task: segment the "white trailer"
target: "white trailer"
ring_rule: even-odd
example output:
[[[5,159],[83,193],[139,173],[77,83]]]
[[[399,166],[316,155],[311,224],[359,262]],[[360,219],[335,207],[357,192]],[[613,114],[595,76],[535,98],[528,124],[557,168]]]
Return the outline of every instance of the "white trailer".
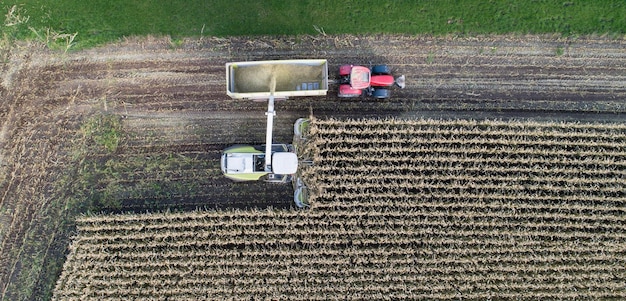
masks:
[[[328,64],[326,59],[303,59],[301,60],[250,61],[248,62],[234,62],[226,64],[227,93],[231,98],[239,99],[265,100],[270,98],[270,93],[269,88],[273,77],[277,80],[273,97],[277,99],[285,99],[289,97],[300,96],[321,96],[326,95],[328,88]]]

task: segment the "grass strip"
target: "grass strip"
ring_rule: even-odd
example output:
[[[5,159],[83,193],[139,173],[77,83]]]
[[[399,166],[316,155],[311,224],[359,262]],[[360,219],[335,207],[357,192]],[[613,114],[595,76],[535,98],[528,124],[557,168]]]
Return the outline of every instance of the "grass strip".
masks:
[[[352,0],[348,1],[310,0],[291,1],[285,0],[261,1],[235,0],[173,0],[165,1],[149,0],[137,1],[119,0],[97,1],[67,0],[48,1],[40,0],[5,0],[0,7],[4,12],[16,4],[21,14],[29,17],[28,22],[21,25],[16,34],[19,38],[54,37],[63,34],[79,33],[71,42],[80,48],[117,40],[124,37],[136,35],[169,35],[176,39],[191,36],[270,35],[329,34],[370,34],[387,33],[443,35],[448,34],[460,34],[465,35],[519,33],[523,34],[558,33],[565,35],[598,34],[620,35],[626,33],[626,2],[618,0],[574,1],[550,0],[529,0],[525,1],[443,0],[424,1],[402,0]]]

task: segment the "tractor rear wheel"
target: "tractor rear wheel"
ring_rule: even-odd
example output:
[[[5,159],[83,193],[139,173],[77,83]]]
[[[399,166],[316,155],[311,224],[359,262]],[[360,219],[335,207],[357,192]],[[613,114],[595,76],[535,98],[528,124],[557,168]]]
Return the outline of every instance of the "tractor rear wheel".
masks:
[[[373,75],[391,75],[391,73],[389,67],[386,65],[376,65],[372,67],[371,71]]]
[[[378,99],[385,99],[389,97],[390,95],[389,91],[388,89],[380,88],[379,89],[375,89],[372,93],[372,96]]]

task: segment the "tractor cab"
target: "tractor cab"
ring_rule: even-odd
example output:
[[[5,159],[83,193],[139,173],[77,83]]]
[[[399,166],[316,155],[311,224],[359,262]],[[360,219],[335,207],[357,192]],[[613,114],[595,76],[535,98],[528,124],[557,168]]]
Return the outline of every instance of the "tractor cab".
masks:
[[[340,68],[346,69],[341,71],[349,76],[349,83],[352,89],[364,89],[369,87],[370,85],[371,74],[370,69],[362,66],[355,66],[345,65]]]

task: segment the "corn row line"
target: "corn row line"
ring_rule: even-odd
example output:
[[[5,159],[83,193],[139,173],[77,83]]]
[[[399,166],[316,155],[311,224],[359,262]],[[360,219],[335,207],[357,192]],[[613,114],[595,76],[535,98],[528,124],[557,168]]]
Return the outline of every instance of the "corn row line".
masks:
[[[312,273],[325,273],[330,270],[348,273],[357,266],[373,268],[377,265],[392,266],[398,270],[419,268],[420,273],[440,271],[438,267],[444,260],[448,266],[468,267],[466,269],[512,272],[515,267],[524,266],[536,272],[565,271],[583,268],[596,271],[609,270],[615,267],[616,253],[587,254],[583,251],[564,250],[561,254],[546,254],[540,257],[541,252],[533,252],[530,248],[522,253],[518,250],[505,254],[492,253],[474,249],[465,253],[460,252],[418,253],[408,249],[391,257],[380,254],[367,254],[354,258],[346,254],[340,254],[330,257],[323,257],[313,252],[306,252],[300,255],[292,254],[279,257],[254,255],[238,256],[236,262],[232,254],[220,256],[209,255],[196,251],[195,254],[188,253],[184,256],[173,257],[166,254],[146,258],[141,255],[147,252],[130,252],[106,256],[91,256],[87,253],[81,253],[77,259],[86,260],[76,275],[87,275],[97,271],[99,275],[124,277],[120,273],[138,276],[154,275],[167,271],[184,271],[197,270],[216,271],[221,269],[234,270],[240,269],[240,275],[250,269],[263,270],[262,274],[288,274],[287,269],[276,269],[280,266],[299,265],[301,271],[307,270]],[[108,262],[116,259],[117,265],[111,266]],[[488,259],[478,255],[495,256]],[[585,259],[580,258],[585,254]],[[225,273],[221,271],[215,274]]]
[[[144,290],[134,288],[131,292],[139,291],[143,293],[133,294],[132,298],[136,300],[155,300],[155,296],[160,296],[162,300],[233,300],[235,295],[240,299],[252,299],[261,295],[270,300],[312,300],[325,301],[330,299],[353,300],[363,300],[371,298],[378,300],[414,300],[418,299],[439,300],[450,300],[457,299],[459,295],[459,286],[447,285],[444,289],[430,285],[416,288],[412,285],[403,285],[396,291],[390,291],[384,294],[378,292],[388,287],[366,285],[355,287],[348,291],[343,289],[311,290],[312,284],[301,288],[295,288],[291,286],[276,288],[272,287],[236,294],[234,290],[226,288],[215,290],[211,287],[176,288],[166,291],[160,289]],[[491,290],[477,291],[472,287],[461,293],[465,298],[485,300],[497,298],[508,299],[523,299],[532,296],[542,299],[584,299],[588,298],[596,300],[614,298],[621,299],[626,298],[626,294],[617,289],[615,293],[608,293],[604,290],[598,288],[581,291],[570,286],[568,290],[560,287],[538,291],[529,288],[515,292],[507,286],[498,286],[492,285],[499,293],[495,293]],[[98,295],[96,291],[89,294],[76,294],[72,295],[62,294],[58,299],[65,300],[83,300],[90,299],[106,301],[119,301],[121,295],[108,294],[107,296]],[[367,287],[367,291],[363,291],[363,287]],[[555,289],[561,289],[557,293]]]
[[[626,197],[618,198],[578,195],[565,198],[561,196],[551,196],[529,195],[524,193],[514,194],[471,194],[467,192],[454,193],[450,192],[432,192],[421,194],[415,194],[400,191],[396,193],[380,192],[370,193],[367,199],[360,195],[349,192],[334,193],[330,194],[326,192],[315,197],[326,201],[315,203],[315,209],[320,210],[342,210],[359,211],[366,207],[368,216],[377,217],[380,212],[391,219],[400,218],[409,215],[413,215],[415,211],[427,210],[432,214],[439,212],[446,214],[456,211],[467,210],[465,211],[496,212],[502,214],[509,211],[518,214],[526,213],[530,216],[556,217],[562,214],[574,219],[585,218],[602,220],[614,218],[621,222],[623,221],[622,215],[626,213]],[[404,213],[396,213],[387,211],[391,206],[396,210],[404,210]],[[353,215],[358,218],[358,212]],[[615,203],[620,207],[613,207]]]
[[[473,188],[488,184],[506,183],[507,186],[516,185],[516,183],[522,183],[530,188],[534,186],[545,185],[554,185],[551,183],[557,183],[565,188],[578,187],[585,187],[585,185],[591,185],[595,187],[599,187],[614,186],[618,189],[626,193],[626,187],[624,187],[624,179],[617,177],[599,177],[595,178],[587,177],[566,177],[559,175],[542,175],[533,177],[525,176],[521,174],[510,176],[503,174],[492,175],[490,171],[474,174],[470,177],[465,173],[460,174],[449,171],[438,173],[429,173],[423,170],[414,170],[409,167],[399,169],[399,172],[387,172],[384,170],[373,170],[365,166],[361,167],[337,170],[332,168],[321,168],[316,170],[326,174],[323,181],[326,183],[332,183],[336,179],[349,183],[348,185],[339,185],[342,186],[355,186],[350,184],[357,184],[363,187],[369,187],[368,184],[383,183],[395,184],[399,187],[412,187],[409,185],[417,185],[437,182],[447,185],[451,183],[465,183],[465,185]]]
[[[296,272],[300,277],[290,277],[294,272],[286,269],[281,273],[275,273],[276,267],[268,270],[245,267],[239,269],[230,267],[222,269],[211,270],[205,269],[191,271],[191,267],[180,270],[167,270],[150,272],[126,273],[122,272],[104,273],[100,274],[96,277],[86,277],[89,275],[81,275],[73,282],[78,286],[115,287],[151,285],[166,287],[208,285],[215,286],[228,285],[234,282],[238,285],[250,285],[260,280],[266,285],[274,285],[323,282],[337,285],[367,282],[372,284],[381,283],[392,286],[399,279],[406,281],[414,281],[423,280],[424,275],[460,275],[467,274],[474,275],[478,274],[485,275],[478,281],[473,281],[466,276],[466,283],[490,282],[506,280],[518,281],[522,285],[521,279],[517,279],[519,274],[532,276],[535,280],[527,283],[528,287],[536,287],[542,283],[550,284],[588,281],[591,282],[609,278],[602,266],[586,271],[584,266],[560,268],[543,268],[536,270],[532,269],[524,271],[517,269],[513,266],[508,267],[482,267],[466,265],[452,268],[428,267],[419,266],[419,271],[413,266],[375,266],[368,268],[346,266],[341,270],[330,267],[320,267],[325,270],[320,271],[319,267],[312,267],[308,269],[300,269]]]
[[[398,119],[394,118],[380,119],[323,119],[315,118],[313,123],[315,130],[327,127],[333,128],[344,127],[358,127],[356,128],[371,126],[397,126],[401,127],[412,126],[419,126],[439,128],[444,128],[448,126],[456,128],[463,127],[470,129],[480,128],[490,132],[498,129],[496,128],[527,129],[538,129],[551,128],[560,129],[564,131],[579,130],[592,130],[596,129],[612,131],[617,130],[619,131],[626,130],[626,124],[614,123],[590,123],[568,122],[511,121],[497,120],[481,120],[459,119],[452,120],[438,119]]]
[[[486,284],[481,277],[464,277],[464,284],[459,286],[449,283],[455,283],[464,271],[459,271],[458,276],[441,277],[440,284],[436,284],[426,276],[409,274],[399,275],[390,274],[388,270],[376,269],[379,273],[367,277],[336,275],[317,278],[315,274],[300,273],[287,276],[271,276],[266,278],[248,277],[235,274],[228,278],[212,278],[210,273],[204,275],[200,272],[201,279],[189,278],[176,274],[165,277],[158,276],[144,281],[132,279],[111,281],[92,279],[94,281],[86,284],[101,288],[97,297],[114,296],[150,296],[155,294],[173,296],[181,292],[192,294],[191,288],[200,289],[209,294],[227,295],[238,294],[251,295],[285,291],[298,294],[334,294],[359,293],[369,297],[378,294],[387,297],[397,291],[405,293],[415,291],[415,293],[446,294],[454,287],[457,291],[468,290],[468,296],[478,295],[501,290],[512,292],[545,291],[539,296],[551,296],[550,292],[556,290],[571,290],[573,282],[586,282],[588,290],[593,291],[609,288],[619,289],[620,285],[616,280],[611,281],[610,275],[580,274],[574,277],[560,276],[553,277],[533,274],[507,273],[503,274],[493,273],[489,274]],[[71,283],[81,288],[84,283]],[[569,296],[579,296],[571,292]]]
[[[562,211],[553,213],[530,211],[525,208],[516,207],[508,208],[497,208],[484,203],[477,205],[472,204],[463,206],[446,204],[417,204],[408,202],[400,206],[393,204],[398,208],[411,206],[419,210],[402,215],[398,214],[394,215],[379,212],[369,211],[365,220],[357,215],[349,216],[340,216],[339,218],[351,218],[353,222],[334,223],[311,220],[289,223],[284,221],[278,222],[273,219],[262,221],[246,221],[226,223],[207,220],[193,223],[174,223],[150,225],[127,225],[123,224],[111,225],[107,224],[80,228],[84,238],[92,239],[97,234],[108,237],[107,233],[114,233],[120,237],[129,234],[136,235],[140,233],[162,233],[168,231],[176,232],[195,231],[209,231],[209,229],[219,229],[221,233],[232,231],[249,235],[257,232],[270,233],[277,231],[292,231],[299,234],[304,233],[309,234],[318,228],[329,230],[334,228],[343,229],[354,227],[402,227],[423,227],[423,219],[463,220],[471,223],[473,227],[480,226],[479,222],[487,221],[493,225],[499,222],[504,222],[508,227],[519,221],[530,219],[542,222],[525,222],[523,226],[530,227],[542,225],[570,227],[575,226],[583,226],[592,223],[596,227],[603,227],[609,225],[616,230],[626,228],[626,225],[620,225],[625,219],[617,214],[626,213],[626,209],[616,212],[607,212],[593,215],[576,212],[566,212]],[[374,209],[388,208],[392,206],[391,202],[381,200],[380,204],[373,205]]]
[[[145,248],[188,247],[202,248],[221,247],[273,247],[281,245],[288,245],[297,248],[302,245],[317,246],[342,246],[355,245],[368,246],[400,244],[405,245],[412,245],[427,238],[431,243],[468,243],[473,238],[478,238],[485,242],[502,238],[524,240],[548,239],[592,241],[621,240],[626,239],[626,234],[621,227],[581,225],[551,225],[541,222],[536,224],[519,222],[502,225],[488,221],[467,224],[462,221],[451,221],[432,218],[423,220],[428,226],[420,228],[404,227],[367,230],[343,229],[303,229],[296,231],[285,229],[274,231],[270,229],[254,231],[246,228],[251,234],[242,235],[240,229],[231,229],[219,235],[206,231],[174,231],[162,233],[138,233],[131,235],[97,235],[81,238],[80,242],[86,244],[105,245],[110,252],[121,250],[131,250],[138,247]]]
[[[530,142],[523,144],[529,147],[520,146],[519,142],[503,140],[499,141],[481,141],[474,143],[460,139],[456,140],[440,139],[424,140],[418,137],[406,138],[398,138],[379,140],[366,140],[358,138],[351,138],[340,141],[328,139],[320,139],[314,142],[320,145],[318,154],[330,154],[330,156],[344,156],[355,152],[360,153],[381,154],[435,153],[446,154],[453,153],[490,155],[503,153],[507,154],[511,152],[529,155],[547,156],[560,154],[562,156],[610,156],[623,157],[626,153],[623,148],[624,143],[610,143],[593,145],[593,142],[578,144],[571,144],[555,141],[545,143],[528,141]],[[615,150],[605,149],[610,148]]]
[[[566,197],[571,196],[576,197],[580,195],[589,196],[600,196],[602,199],[607,198],[616,198],[621,202],[624,198],[624,188],[611,186],[601,187],[596,187],[590,186],[591,190],[584,187],[563,187],[556,184],[528,184],[506,183],[493,183],[477,184],[466,181],[451,181],[446,183],[436,182],[435,184],[431,178],[431,181],[423,180],[413,183],[375,183],[355,182],[355,185],[371,185],[363,188],[346,185],[345,181],[342,185],[337,185],[340,181],[335,181],[329,184],[318,183],[317,188],[322,190],[322,195],[327,191],[331,194],[347,192],[362,195],[361,199],[365,201],[373,194],[384,192],[386,188],[393,189],[399,192],[405,192],[409,194],[415,194],[456,192],[460,193],[467,192],[474,193],[475,195],[488,194],[519,194],[523,193],[532,194],[536,194],[540,196],[561,196],[565,202],[569,201]]]
[[[331,142],[339,140],[348,142],[351,141],[369,139],[378,139],[376,141],[399,141],[404,140],[407,142],[440,142],[444,139],[451,144],[458,143],[461,141],[465,144],[502,144],[506,142],[519,146],[546,146],[553,145],[555,141],[561,141],[573,146],[604,147],[614,147],[626,140],[626,136],[622,133],[615,133],[608,135],[601,133],[590,133],[583,135],[576,135],[572,133],[560,134],[551,134],[532,132],[522,134],[513,132],[507,133],[498,133],[477,131],[477,132],[452,131],[440,133],[438,132],[416,131],[405,130],[404,132],[389,130],[389,133],[382,132],[375,129],[361,130],[349,134],[338,131],[319,132],[318,135],[324,135],[316,138],[316,142],[319,141]]]
[[[519,241],[503,240],[481,241],[477,239],[457,241],[452,240],[436,241],[432,239],[427,239],[413,245],[429,246],[425,248],[412,248],[415,246],[401,246],[397,245],[366,248],[348,247],[341,249],[319,246],[315,248],[301,248],[295,254],[292,246],[285,244],[266,250],[255,248],[240,249],[230,248],[179,248],[134,250],[130,252],[97,252],[98,245],[83,243],[79,248],[75,248],[72,256],[86,264],[90,264],[87,258],[97,262],[106,262],[118,259],[120,263],[137,259],[136,264],[146,264],[162,260],[169,261],[185,260],[192,257],[201,258],[208,262],[221,261],[237,262],[241,260],[253,260],[257,258],[272,258],[271,263],[292,258],[306,257],[313,261],[320,260],[337,260],[338,265],[344,259],[353,262],[361,262],[375,258],[390,260],[394,258],[411,258],[414,262],[419,263],[446,257],[453,261],[471,256],[475,262],[488,262],[492,260],[514,261],[518,260],[525,263],[540,262],[544,259],[537,254],[543,254],[558,262],[574,259],[581,261],[588,260],[577,255],[584,254],[590,255],[590,259],[601,260],[625,252],[624,247],[609,241],[593,241],[582,244],[576,241],[557,241],[523,240]],[[487,253],[489,257],[473,256]]]
[[[340,158],[334,157],[325,164],[314,167],[317,172],[331,172],[336,171],[337,165],[341,165],[341,171],[345,171],[345,173],[368,172],[375,168],[376,172],[391,174],[398,169],[403,169],[412,170],[418,172],[432,173],[441,172],[454,173],[483,174],[487,173],[496,175],[503,174],[520,174],[531,175],[552,174],[571,177],[581,176],[598,176],[602,177],[611,176],[626,176],[626,171],[616,170],[613,162],[608,162],[604,161],[606,169],[600,169],[599,166],[595,169],[581,169],[580,166],[572,165],[556,166],[552,167],[542,166],[538,165],[539,161],[515,159],[507,159],[499,160],[495,159],[483,160],[482,164],[490,162],[494,165],[486,164],[483,166],[476,166],[476,161],[468,158],[452,160],[444,157],[437,159],[426,160],[408,156],[398,158],[392,162],[385,158],[372,158],[365,162],[360,158],[352,157]],[[496,162],[502,163],[496,166]],[[508,166],[502,166],[504,162]],[[590,164],[588,160],[585,164]]]
[[[273,219],[223,222],[208,220],[203,220],[191,223],[177,223],[159,224],[155,227],[148,225],[126,225],[122,224],[81,227],[82,240],[117,240],[125,242],[131,240],[177,238],[185,239],[196,234],[218,237],[223,236],[275,236],[279,237],[286,234],[309,235],[338,235],[348,230],[353,234],[374,235],[381,235],[386,231],[410,235],[420,228],[426,228],[423,221],[427,218],[429,227],[442,227],[454,223],[465,223],[467,228],[513,228],[520,227],[531,228],[556,227],[579,230],[605,228],[615,231],[626,230],[625,219],[621,214],[626,210],[600,213],[581,213],[579,208],[567,211],[563,210],[553,213],[528,211],[518,207],[504,208],[497,208],[484,203],[475,204],[471,203],[463,206],[446,204],[418,204],[407,202],[401,205],[383,201],[379,206],[371,206],[378,209],[393,207],[399,208],[412,206],[418,210],[392,213],[372,210],[365,213],[367,218],[358,215],[328,216],[338,221],[307,219],[291,223],[283,221],[278,223]],[[217,234],[211,233],[213,229],[221,231]],[[348,222],[336,222],[344,219]]]
[[[355,120],[355,124],[351,125],[343,124],[350,121],[338,120],[332,124],[327,123],[323,124],[323,120],[315,119],[315,128],[311,129],[317,135],[342,135],[377,134],[386,135],[392,133],[407,134],[416,133],[435,136],[465,134],[473,136],[522,136],[535,135],[565,138],[578,136],[590,138],[594,135],[602,135],[611,134],[617,137],[623,137],[623,132],[626,128],[622,125],[614,123],[595,124],[585,123],[564,124],[560,126],[529,126],[525,123],[518,123],[507,121],[500,125],[495,125],[490,122],[469,124],[446,121],[440,123],[422,124],[413,122],[424,119],[398,120],[394,123],[389,120],[379,120],[375,123],[368,120]]]
[[[271,225],[278,227],[303,227],[318,224],[326,226],[338,224],[349,225],[351,220],[359,220],[366,215],[368,220],[385,224],[394,221],[400,220],[404,223],[411,222],[405,217],[419,214],[424,210],[428,210],[428,214],[441,214],[455,217],[454,211],[471,212],[476,211],[486,215],[492,212],[501,216],[510,210],[515,215],[543,218],[556,218],[607,220],[622,222],[626,208],[607,207],[609,202],[618,202],[626,204],[626,198],[600,198],[592,196],[577,196],[571,199],[573,203],[564,203],[563,197],[520,194],[514,195],[477,195],[465,192],[457,193],[438,193],[419,195],[402,192],[391,192],[371,193],[367,201],[368,210],[363,212],[355,210],[364,205],[352,202],[364,198],[360,195],[348,192],[326,196],[333,199],[348,200],[315,205],[320,208],[340,206],[343,210],[303,213],[292,211],[273,211],[269,210],[255,211],[191,212],[184,215],[175,212],[170,215],[151,214],[129,215],[115,215],[108,219],[101,216],[88,216],[78,219],[79,230],[86,235],[91,232],[159,231],[174,228],[216,228],[223,229],[235,225],[239,227],[267,227]],[[381,210],[395,207],[398,211]]]
[[[326,150],[322,153],[318,153],[314,158],[323,155],[329,157],[322,166],[341,163],[358,161],[355,164],[367,164],[372,159],[372,164],[386,160],[385,165],[394,164],[395,160],[408,161],[413,158],[414,165],[424,164],[429,165],[436,163],[449,165],[461,163],[477,166],[506,166],[525,164],[533,166],[539,169],[547,168],[541,165],[548,165],[551,169],[554,165],[557,169],[561,165],[569,166],[592,165],[606,165],[623,174],[626,163],[623,159],[626,153],[602,152],[571,152],[564,150],[549,152],[545,150],[537,151],[512,150],[508,153],[503,150],[470,149],[464,150],[447,149],[447,151],[439,151],[435,149],[402,149],[394,147],[379,146],[376,150],[365,149],[355,154],[353,148],[336,147],[332,150]],[[331,157],[327,156],[338,151],[346,151],[345,155]]]

